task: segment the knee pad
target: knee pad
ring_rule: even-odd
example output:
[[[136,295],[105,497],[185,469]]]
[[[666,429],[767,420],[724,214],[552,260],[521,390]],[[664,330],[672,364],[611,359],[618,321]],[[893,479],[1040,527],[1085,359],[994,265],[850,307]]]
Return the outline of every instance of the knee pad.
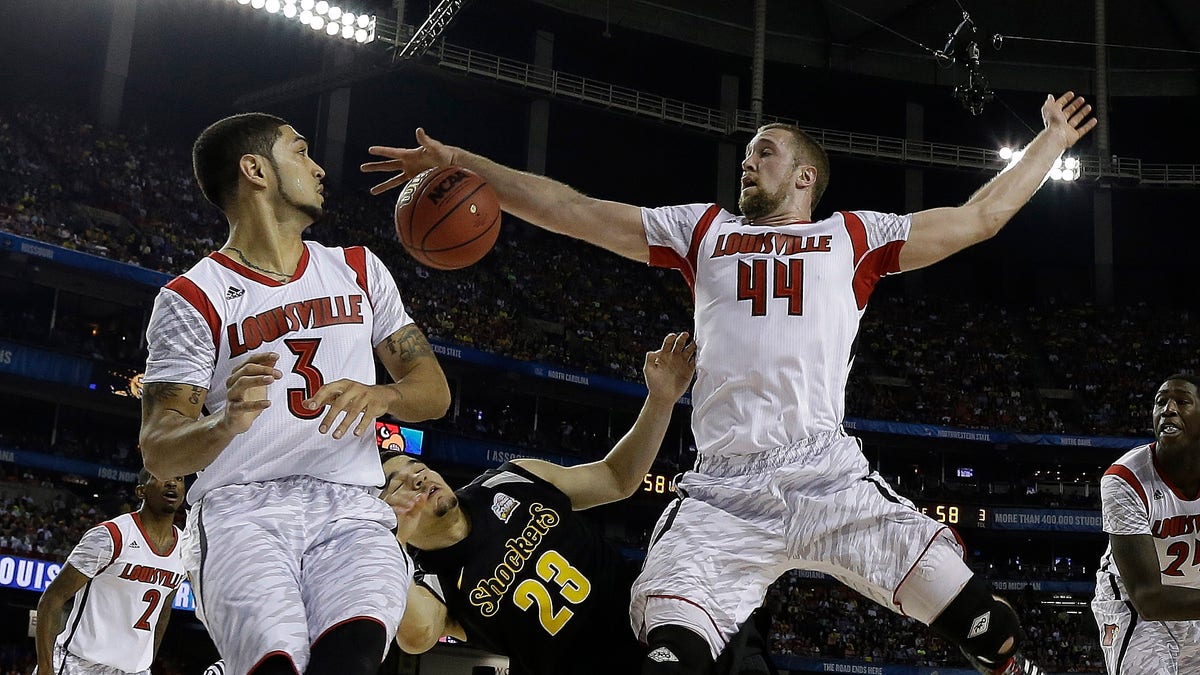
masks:
[[[714,675],[715,667],[710,648],[705,639],[690,629],[672,625],[663,625],[650,630],[647,636],[649,650],[643,662],[642,675]]]
[[[945,639],[957,645],[969,658],[990,666],[997,666],[1016,653],[1024,636],[1016,613],[1008,603],[995,597],[986,583],[973,576],[960,592],[931,624],[930,628]]]

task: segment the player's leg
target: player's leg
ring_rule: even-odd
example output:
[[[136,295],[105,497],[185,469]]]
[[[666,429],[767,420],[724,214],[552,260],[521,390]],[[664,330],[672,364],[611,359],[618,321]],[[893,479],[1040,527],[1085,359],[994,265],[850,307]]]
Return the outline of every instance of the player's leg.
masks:
[[[313,480],[308,508],[310,518],[324,520],[304,553],[301,586],[308,612],[311,653],[307,674],[372,675],[377,672],[402,616],[412,573],[411,561],[401,550],[392,532],[396,518],[387,504],[358,487],[334,484]]]
[[[745,621],[717,659],[716,668],[717,675],[777,675],[777,671],[769,654],[767,637],[769,633],[771,620],[769,614],[762,608],[752,613],[751,617]]]
[[[299,582],[300,562],[304,539],[304,505],[285,481],[223,487],[211,492],[190,510],[181,554],[189,575],[197,605],[197,615],[202,619],[229,672],[274,675],[301,673],[307,663],[309,642],[306,615]]]
[[[786,553],[781,529],[782,503],[763,487],[764,479],[759,476],[709,477],[689,472],[679,486],[687,496],[672,503],[664,513],[656,527],[643,571],[633,586],[631,615],[635,631],[649,647],[642,671],[643,675],[714,673],[715,660],[755,608],[761,604],[768,586],[784,568]],[[737,506],[738,513],[730,513],[709,501]]]

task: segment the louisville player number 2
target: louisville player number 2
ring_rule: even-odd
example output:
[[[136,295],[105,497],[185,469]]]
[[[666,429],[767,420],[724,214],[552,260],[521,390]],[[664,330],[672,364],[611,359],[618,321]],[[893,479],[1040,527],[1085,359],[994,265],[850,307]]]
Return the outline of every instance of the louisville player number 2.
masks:
[[[149,631],[151,628],[149,621],[156,610],[161,600],[161,593],[156,589],[149,589],[144,594],[142,600],[148,604],[145,612],[133,626],[133,629]]]

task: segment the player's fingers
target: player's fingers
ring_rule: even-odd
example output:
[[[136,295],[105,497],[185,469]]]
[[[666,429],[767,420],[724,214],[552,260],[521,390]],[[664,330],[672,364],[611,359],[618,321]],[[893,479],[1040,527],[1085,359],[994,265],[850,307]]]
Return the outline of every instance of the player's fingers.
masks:
[[[408,180],[408,176],[402,173],[372,187],[369,194],[378,195],[400,185]]]
[[[686,331],[677,334],[672,347],[672,352],[679,353],[688,345],[689,335]]]
[[[1075,95],[1073,91],[1067,91],[1061,95],[1055,100],[1060,108],[1064,106],[1073,99]]]
[[[1068,122],[1072,127],[1076,127],[1092,112],[1092,105],[1086,105],[1069,117]]]
[[[349,381],[342,379],[324,385],[308,399],[303,402],[304,407],[309,410],[317,410],[342,396],[348,389]]]
[[[362,437],[368,430],[374,420],[378,417],[380,413],[372,412],[368,407],[364,412],[358,425],[355,427],[354,432],[355,436]]]
[[[367,162],[360,164],[360,170],[364,172],[398,172],[403,171],[405,162],[400,159],[391,159],[391,160]]]
[[[664,352],[670,351],[674,343],[676,333],[668,333],[664,338],[662,345],[660,349]]]
[[[415,133],[417,142],[423,147],[433,149],[434,146],[441,145],[427,134],[422,127],[418,127]]]
[[[406,152],[408,152],[408,149],[389,146],[381,146],[375,145],[368,148],[368,153],[375,156],[386,157],[394,159],[403,157]]]
[[[366,408],[356,404],[352,406],[347,406],[347,412],[342,421],[338,426],[332,435],[336,439],[341,439],[354,423],[362,416],[366,413]]]

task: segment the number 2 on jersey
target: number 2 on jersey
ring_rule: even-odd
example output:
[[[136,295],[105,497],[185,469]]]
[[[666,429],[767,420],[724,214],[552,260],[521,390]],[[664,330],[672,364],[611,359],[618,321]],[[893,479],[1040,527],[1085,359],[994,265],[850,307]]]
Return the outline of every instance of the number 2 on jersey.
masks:
[[[744,261],[738,261],[737,296],[738,301],[751,300],[751,315],[756,316],[765,316],[767,312],[768,272],[769,261],[765,259],[753,259],[748,263]],[[803,259],[794,258],[786,261],[775,259],[771,267],[773,272],[773,299],[788,299],[788,314],[792,316],[803,315]]]
[[[155,589],[149,589],[144,594],[142,600],[148,604],[147,609],[139,619],[133,626],[133,629],[149,631],[151,628],[149,621],[153,615],[161,599],[161,592]]]
[[[540,556],[535,567],[538,576],[544,581],[556,585],[561,596],[570,604],[578,604],[590,595],[590,582],[577,569],[573,567],[555,550],[549,550]],[[522,612],[528,610],[537,604],[540,624],[551,636],[556,635],[574,615],[573,611],[565,606],[555,611],[553,599],[547,586],[533,579],[525,579],[514,590],[513,601]]]
[[[314,419],[323,415],[324,409],[308,410],[303,406],[303,402],[310,397],[324,385],[323,374],[312,364],[321,341],[320,337],[307,339],[292,339],[284,340],[284,344],[297,358],[292,371],[304,379],[305,386],[300,388],[287,388],[288,409],[295,416],[302,419]]]

